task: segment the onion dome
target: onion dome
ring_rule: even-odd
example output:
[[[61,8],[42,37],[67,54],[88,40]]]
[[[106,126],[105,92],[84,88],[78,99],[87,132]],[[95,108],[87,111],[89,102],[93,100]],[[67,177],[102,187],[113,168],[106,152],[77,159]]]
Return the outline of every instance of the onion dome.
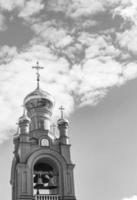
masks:
[[[30,129],[31,131],[39,129],[40,130],[50,130],[50,122],[52,114],[52,111],[54,107],[55,102],[54,99],[48,92],[44,91],[37,87],[34,91],[27,95],[24,100],[24,105],[27,111],[27,113],[31,120]]]
[[[55,102],[54,99],[49,93],[38,88],[35,89],[35,90],[26,96],[24,100],[24,104],[26,108],[28,111],[32,109],[45,107],[50,111],[51,111],[54,106]]]
[[[24,115],[20,117],[19,120],[19,124],[24,123],[29,123],[30,122],[30,118],[25,114],[22,114]]]
[[[61,111],[61,117],[57,122],[60,136],[59,139],[61,144],[68,145],[69,143],[68,131],[69,121],[68,120],[64,118],[64,113],[63,112],[64,108],[62,106],[59,108]]]
[[[53,108],[55,103],[54,98],[47,92],[40,89],[40,75],[39,70],[44,68],[42,67],[40,67],[38,62],[37,61],[37,65],[33,67],[33,68],[37,70],[36,74],[37,80],[37,88],[26,96],[24,100],[24,106],[27,111],[27,114],[28,116],[31,120],[30,127],[30,131],[40,130],[49,132],[50,128],[50,124],[52,113]]]
[[[37,88],[38,89],[36,89],[25,97],[24,102],[25,104],[30,101],[37,99],[43,99],[41,98],[46,99],[53,104],[51,105],[54,105],[54,98],[47,92]]]
[[[29,130],[30,118],[27,116],[25,108],[24,107],[24,111],[23,115],[19,118],[19,123],[18,121],[19,127],[19,133],[21,134],[25,134],[29,132]]]
[[[69,121],[66,119],[62,118],[57,121],[58,126],[62,126],[63,125],[68,126],[69,125]]]
[[[64,112],[63,114],[64,109],[65,108],[61,106],[59,109],[60,109],[61,113],[61,117],[62,118],[58,119],[57,123],[59,127],[62,126],[68,127],[67,126],[69,125],[69,121],[65,118],[64,117]]]
[[[26,96],[24,100],[24,104],[27,109],[27,111],[29,111],[34,108],[42,108],[44,107],[47,111],[51,111],[54,105],[54,98],[47,92],[40,89],[40,75],[39,70],[44,68],[40,66],[39,65],[39,61],[38,63],[37,61],[36,66],[33,66],[34,70],[35,68],[37,72],[36,71],[37,83],[37,88],[32,92]]]

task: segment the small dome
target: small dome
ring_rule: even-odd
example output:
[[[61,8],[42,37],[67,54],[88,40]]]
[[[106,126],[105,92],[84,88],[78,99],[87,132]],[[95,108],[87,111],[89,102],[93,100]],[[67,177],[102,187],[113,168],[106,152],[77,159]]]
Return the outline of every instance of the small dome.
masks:
[[[46,99],[50,102],[51,102],[53,106],[55,102],[54,99],[49,93],[37,88],[38,89],[36,89],[25,97],[24,102],[24,104],[28,103],[30,101],[38,99]]]
[[[57,123],[59,126],[64,125],[69,125],[69,121],[66,119],[62,118],[58,120]]]
[[[30,122],[30,118],[28,116],[24,115],[19,118],[19,123]]]

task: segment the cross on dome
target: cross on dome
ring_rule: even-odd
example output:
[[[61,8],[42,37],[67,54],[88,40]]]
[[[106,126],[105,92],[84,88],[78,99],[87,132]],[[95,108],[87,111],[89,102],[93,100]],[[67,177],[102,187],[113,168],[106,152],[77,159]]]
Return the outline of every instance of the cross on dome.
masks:
[[[45,67],[40,66],[38,61],[37,60],[36,66],[31,67],[34,69],[36,69],[37,81],[37,89],[39,89],[40,75],[40,70],[44,68]]]
[[[61,111],[61,119],[65,118],[64,117],[64,112],[62,112],[66,109],[62,106],[58,109]]]

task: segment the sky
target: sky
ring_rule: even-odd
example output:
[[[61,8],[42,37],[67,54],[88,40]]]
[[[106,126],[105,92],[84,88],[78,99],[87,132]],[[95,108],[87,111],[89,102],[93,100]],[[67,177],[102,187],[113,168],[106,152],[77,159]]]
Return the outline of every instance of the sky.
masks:
[[[1,164],[0,171],[0,196],[7,200],[11,198],[10,187],[9,182],[13,148],[12,142],[13,136],[16,132],[18,119],[22,113],[22,106],[24,97],[30,92],[36,88],[35,72],[32,68],[38,60],[40,64],[44,68],[41,72],[41,88],[51,93],[54,97],[56,101],[53,117],[56,120],[59,116],[59,112],[58,107],[62,104],[65,108],[65,113],[70,121],[70,135],[72,146],[72,158],[76,164],[75,175],[75,183],[77,199],[82,200],[87,198],[97,200],[137,200],[137,161],[136,157],[137,147],[137,136],[136,132],[137,128],[136,118],[137,114],[137,55],[137,2],[133,0],[46,0],[0,0],[0,110],[1,114],[0,121],[0,160]]]

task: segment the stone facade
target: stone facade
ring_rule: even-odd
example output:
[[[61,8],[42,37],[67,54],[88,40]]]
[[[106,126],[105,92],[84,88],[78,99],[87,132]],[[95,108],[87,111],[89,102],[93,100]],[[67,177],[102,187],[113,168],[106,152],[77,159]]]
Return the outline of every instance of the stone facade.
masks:
[[[53,97],[49,94],[37,88],[36,90],[25,97],[24,102],[24,106],[25,110],[23,116],[19,118],[18,126],[18,133],[14,137],[14,156],[12,164],[11,175],[12,196],[12,200],[30,200],[34,199],[39,200],[75,200],[74,184],[74,180],[73,173],[74,165],[71,160],[70,153],[70,147],[68,133],[68,128],[69,124],[67,120],[62,117],[58,121],[57,123],[59,135],[57,138],[55,132],[51,131],[51,120],[52,112],[54,105],[54,101]]]

